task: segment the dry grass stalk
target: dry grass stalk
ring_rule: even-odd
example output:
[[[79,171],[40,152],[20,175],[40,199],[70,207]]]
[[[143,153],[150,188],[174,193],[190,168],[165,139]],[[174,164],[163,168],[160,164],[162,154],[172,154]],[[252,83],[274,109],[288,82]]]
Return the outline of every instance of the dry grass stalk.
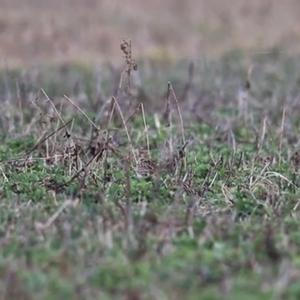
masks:
[[[144,125],[144,131],[146,136],[146,140],[148,155],[151,160],[150,142],[149,141],[148,127],[146,121],[144,107],[143,103],[140,104],[141,108],[142,114]]]
[[[64,98],[76,108],[88,121],[94,129],[99,130],[98,126],[94,123],[82,109],[73,101],[68,96],[64,95]]]
[[[112,97],[112,98],[115,103],[117,108],[123,124],[128,140],[131,150],[136,166],[138,163],[135,152],[131,138],[125,121],[123,113],[119,104],[115,97]]]
[[[282,117],[280,130],[279,139],[279,163],[281,163],[282,157],[282,149],[283,143],[284,129],[285,125],[286,111],[286,107],[284,107],[282,113]]]
[[[38,142],[34,145],[32,149],[27,152],[26,155],[27,157],[42,144],[48,140],[50,138],[56,134],[60,131],[65,128],[72,123],[73,119],[71,119],[66,123],[55,130],[49,134],[45,136],[42,136]]]
[[[180,126],[182,138],[182,144],[183,146],[186,142],[184,129],[184,125],[182,116],[181,109],[179,103],[179,102],[176,95],[173,87],[171,83],[169,81],[168,86],[169,88],[176,105],[177,110],[180,122]]]

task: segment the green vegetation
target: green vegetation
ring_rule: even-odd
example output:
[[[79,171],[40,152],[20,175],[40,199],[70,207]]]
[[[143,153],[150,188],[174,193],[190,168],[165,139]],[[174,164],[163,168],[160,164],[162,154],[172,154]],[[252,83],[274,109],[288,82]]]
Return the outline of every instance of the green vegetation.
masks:
[[[299,299],[300,262],[299,121],[299,99],[300,61],[297,57],[287,57],[276,52],[250,59],[233,53],[216,62],[198,62],[190,65],[185,63],[151,68],[151,64],[138,63],[140,71],[135,71],[135,64],[128,49],[126,60],[126,68],[121,77],[113,69],[103,66],[101,77],[93,68],[78,66],[67,66],[63,70],[42,68],[37,71],[39,76],[15,71],[6,71],[1,74],[0,87],[2,101],[0,119],[2,141],[0,147],[0,299],[284,299]],[[252,64],[254,69],[246,74]]]

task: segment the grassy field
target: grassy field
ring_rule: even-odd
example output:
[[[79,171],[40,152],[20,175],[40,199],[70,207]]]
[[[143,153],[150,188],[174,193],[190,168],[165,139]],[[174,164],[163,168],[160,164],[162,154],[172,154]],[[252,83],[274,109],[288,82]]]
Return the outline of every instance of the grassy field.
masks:
[[[92,64],[96,61],[120,63],[119,44],[123,38],[130,38],[134,43],[136,52],[139,57],[174,60],[184,58],[215,57],[231,49],[242,49],[247,52],[260,51],[275,47],[287,48],[291,51],[299,50],[300,26],[299,18],[300,6],[299,1],[295,0],[209,0],[163,0],[142,1],[136,0],[21,0],[0,0],[0,64],[11,66],[29,66],[34,65],[84,61]]]
[[[299,99],[300,61],[298,56],[283,54],[275,49],[267,54],[245,55],[240,51],[234,51],[214,60],[199,59],[192,62],[182,60],[175,63],[144,59],[135,63],[127,43],[121,47],[126,59],[124,68],[118,69],[107,63],[96,67],[79,64],[65,64],[60,67],[43,66],[25,69],[7,69],[0,73],[1,110],[0,115],[0,246],[0,299],[209,299],[300,299],[300,256]]]

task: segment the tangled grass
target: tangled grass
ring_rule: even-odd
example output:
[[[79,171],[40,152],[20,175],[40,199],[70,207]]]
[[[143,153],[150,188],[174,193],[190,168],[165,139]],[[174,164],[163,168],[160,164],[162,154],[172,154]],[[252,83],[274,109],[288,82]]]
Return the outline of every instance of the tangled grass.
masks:
[[[0,147],[0,206],[0,299],[284,299],[298,299],[300,294],[298,283],[300,278],[299,251],[299,133],[298,108],[300,72],[299,59],[276,53],[247,59],[239,56],[228,56],[217,62],[198,61],[192,64],[181,63],[175,66],[165,66],[145,61],[137,64],[133,58],[130,43],[125,41],[121,48],[125,55],[125,68],[120,71],[108,65],[96,69],[79,66],[64,66],[60,69],[41,68],[25,72],[13,71],[2,72],[0,81],[1,103],[0,124],[2,140]]]

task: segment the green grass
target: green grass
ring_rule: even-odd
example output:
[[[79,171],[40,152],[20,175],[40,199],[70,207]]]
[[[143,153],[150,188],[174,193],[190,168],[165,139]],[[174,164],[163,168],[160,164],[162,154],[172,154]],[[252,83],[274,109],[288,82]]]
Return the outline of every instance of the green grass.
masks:
[[[297,103],[299,71],[297,58],[283,57],[269,58],[262,61],[254,57],[253,62],[260,62],[260,68],[254,71],[247,97],[248,107],[244,115],[240,110],[235,96],[245,80],[247,60],[229,57],[198,68],[187,101],[180,100],[186,81],[182,65],[170,67],[151,79],[140,75],[144,82],[160,79],[157,86],[172,72],[178,83],[174,87],[179,98],[185,127],[186,148],[182,152],[182,133],[174,99],[170,99],[172,126],[167,126],[162,117],[166,101],[161,101],[155,96],[161,92],[147,86],[136,91],[142,98],[119,91],[118,99],[126,119],[131,116],[126,125],[133,144],[130,144],[117,110],[108,125],[104,113],[94,120],[101,127],[98,138],[91,138],[91,125],[83,115],[61,97],[66,93],[91,117],[98,116],[103,104],[95,106],[96,84],[92,70],[74,67],[59,86],[60,70],[41,70],[43,81],[25,85],[21,109],[14,86],[3,88],[3,95],[9,92],[13,100],[3,105],[1,121],[0,170],[0,244],[0,299],[299,299],[300,258],[299,211],[299,179],[298,164],[293,153],[298,149]],[[147,144],[143,118],[140,109],[134,115],[136,100],[144,100],[151,158],[155,165],[153,174],[141,176],[131,149],[140,163]],[[67,127],[70,138],[66,137],[66,129],[61,130],[33,149],[41,137],[55,131],[62,122],[51,109],[52,105],[40,94],[36,106],[30,102],[38,87],[44,87],[65,121],[74,118],[72,125]],[[73,76],[79,79],[87,100],[81,102],[78,90],[72,88]],[[109,75],[105,74],[103,99],[115,82],[108,82]],[[94,155],[105,144],[106,130],[110,139],[101,156]],[[282,132],[282,118],[283,102],[285,103],[286,115]],[[15,80],[19,75],[13,71],[7,79]],[[126,106],[121,97],[130,100],[131,106]],[[175,159],[175,166],[170,165],[170,158]],[[201,88],[196,84],[196,80],[201,80]],[[169,154],[170,144],[174,151]],[[191,107],[191,100],[197,103]]]

